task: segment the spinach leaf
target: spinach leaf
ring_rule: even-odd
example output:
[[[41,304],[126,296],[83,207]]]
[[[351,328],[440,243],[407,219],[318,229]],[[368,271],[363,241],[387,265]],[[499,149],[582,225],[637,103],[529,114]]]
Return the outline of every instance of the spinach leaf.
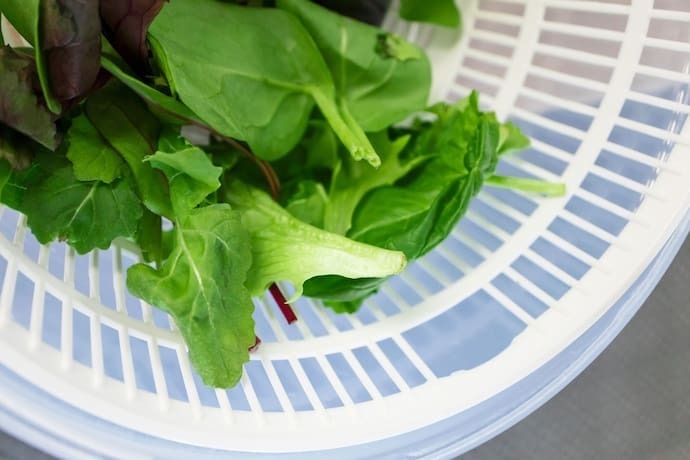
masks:
[[[105,47],[101,60],[103,68],[109,72],[122,83],[139,96],[153,108],[159,110],[170,117],[166,121],[170,123],[179,123],[192,122],[201,125],[205,124],[191,110],[178,100],[148,85],[133,74],[121,59]]]
[[[146,35],[150,24],[163,7],[166,0],[136,0],[132,1],[112,0],[100,0],[100,13],[104,26],[106,35],[123,58],[140,74],[145,73],[148,69],[148,57],[149,51],[146,42]]]
[[[71,164],[64,158],[49,158],[57,155],[49,153],[41,153],[36,161],[43,174],[34,180],[29,180],[23,185],[27,187],[19,210],[27,215],[27,223],[40,243],[45,244],[56,239],[64,240],[82,254],[97,248],[107,249],[116,237],[131,237],[136,233],[138,221],[142,214],[140,201],[127,180],[118,180],[110,184],[97,181],[86,182],[77,180],[73,173]]]
[[[455,0],[401,0],[399,13],[402,18],[411,21],[426,22],[449,27],[458,27],[461,22],[461,15]]]
[[[22,133],[51,150],[56,148],[58,144],[57,132],[53,118],[45,106],[43,100],[34,90],[38,82],[36,67],[33,59],[21,52],[8,47],[1,47],[0,52],[0,97],[2,108],[0,112],[0,122]]]
[[[312,38],[293,16],[281,10],[243,7],[211,0],[178,0],[165,7],[150,27],[148,36],[156,62],[164,74],[173,93],[212,128],[224,135],[246,141],[257,156],[267,160],[274,160],[288,153],[298,142],[305,130],[309,116],[315,101],[342,142],[356,159],[365,159],[377,166],[379,159],[360,127],[336,101],[332,78]]]
[[[122,176],[123,169],[125,165],[121,157],[101,136],[97,130],[87,117],[83,114],[74,118],[68,132],[68,144],[66,156],[72,162],[75,176],[80,181],[98,181],[109,183]]]
[[[161,135],[158,152],[146,159],[153,167],[162,170],[168,180],[173,210],[177,217],[183,216],[202,202],[210,194],[216,191],[220,186],[219,178],[224,168],[214,166],[205,152],[199,148],[191,145],[175,131],[168,131]]]
[[[146,157],[154,154],[157,149],[158,136],[160,127],[158,121],[149,111],[144,103],[134,94],[121,84],[107,86],[89,98],[85,105],[86,115],[104,139],[121,155],[131,171],[143,204],[154,213],[169,218],[173,216],[168,189],[164,176],[150,165],[143,161]]]
[[[318,275],[335,274],[349,278],[388,276],[400,272],[404,267],[406,262],[404,254],[359,243],[338,235],[310,226],[291,215],[263,191],[249,186],[236,179],[229,179],[221,193],[223,199],[232,205],[234,209],[241,212],[243,226],[249,231],[252,255],[252,265],[248,275],[246,285],[252,295],[261,295],[273,282],[290,281],[296,288],[295,299],[301,295],[303,285],[306,280]]]
[[[306,0],[277,0],[277,6],[296,15],[315,40],[331,72],[335,84],[338,103],[344,116],[351,118],[367,132],[383,130],[407,117],[413,112],[423,109],[427,104],[431,82],[431,67],[423,51],[406,42],[406,51],[402,59],[377,52],[382,31],[377,28],[339,15]]]
[[[158,270],[143,264],[132,265],[127,272],[127,286],[132,294],[168,312],[174,319],[189,349],[189,355],[192,363],[206,385],[223,388],[235,385],[241,377],[243,364],[248,361],[248,350],[255,342],[252,300],[244,284],[251,261],[249,237],[240,220],[239,212],[233,211],[227,204],[217,204],[193,210],[174,224],[172,252]]]

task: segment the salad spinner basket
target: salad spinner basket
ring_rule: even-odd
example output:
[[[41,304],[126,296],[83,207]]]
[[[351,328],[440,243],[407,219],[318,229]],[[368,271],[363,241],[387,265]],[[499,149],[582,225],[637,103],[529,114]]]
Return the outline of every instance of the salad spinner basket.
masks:
[[[336,315],[305,298],[295,302],[300,321],[288,327],[270,298],[255,298],[257,333],[265,341],[246,366],[241,384],[226,392],[205,387],[189,365],[183,340],[165,315],[127,294],[123,274],[137,259],[125,241],[108,250],[80,256],[61,243],[41,247],[27,229],[24,217],[6,208],[0,210],[0,428],[62,457],[173,458],[263,457],[278,458],[447,458],[468,450],[520,420],[566,385],[608,344],[640,306],[669,263],[690,228],[690,2],[684,0],[463,0],[463,33],[399,21],[394,6],[383,26],[425,47],[434,65],[433,99],[454,101],[478,88],[485,106],[519,125],[534,141],[528,150],[501,161],[498,172],[566,183],[567,196],[551,199],[486,187],[473,202],[467,215],[443,244],[390,281],[353,316]]]

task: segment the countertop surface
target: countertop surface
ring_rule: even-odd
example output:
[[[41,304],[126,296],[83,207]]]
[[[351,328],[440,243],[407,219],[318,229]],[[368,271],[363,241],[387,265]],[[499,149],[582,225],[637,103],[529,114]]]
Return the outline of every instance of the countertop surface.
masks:
[[[574,381],[545,405],[509,430],[463,456],[461,460],[588,460],[690,460],[690,237],[681,249],[668,271],[643,307],[603,354]],[[28,460],[53,458],[0,432],[0,460]]]

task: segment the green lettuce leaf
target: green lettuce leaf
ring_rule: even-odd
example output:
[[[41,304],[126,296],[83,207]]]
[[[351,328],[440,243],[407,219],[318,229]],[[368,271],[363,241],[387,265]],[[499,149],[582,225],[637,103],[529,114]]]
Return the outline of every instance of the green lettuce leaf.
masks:
[[[277,6],[296,15],[314,39],[330,70],[335,84],[337,99],[341,112],[355,121],[367,132],[383,130],[407,117],[411,114],[427,106],[431,82],[431,67],[425,54],[418,48],[397,38],[399,52],[388,54],[379,52],[381,29],[340,15],[306,0],[277,0]]]
[[[68,132],[68,144],[66,156],[73,164],[75,177],[82,181],[98,181],[109,183],[122,176],[123,168],[126,167],[122,158],[103,138],[95,127],[84,114],[74,118]]]
[[[241,223],[239,213],[234,211],[225,203],[193,210],[185,217],[177,222],[173,231],[173,250],[158,271],[142,263],[130,267],[127,273],[127,286],[132,294],[168,312],[174,319],[189,349],[189,355],[192,363],[206,385],[223,388],[234,386],[241,377],[243,364],[249,360],[248,349],[255,341],[252,301],[244,284],[251,261],[249,236]]]
[[[223,171],[221,167],[214,166],[207,154],[201,149],[190,144],[175,131],[164,133],[159,141],[159,151],[145,160],[154,167],[161,170],[168,179],[171,199],[174,213],[178,217],[182,216],[203,202],[206,197],[217,190],[220,186],[219,178]]]
[[[230,180],[221,192],[224,200],[241,212],[243,225],[249,231],[253,261],[246,284],[252,295],[261,295],[273,282],[290,281],[296,289],[295,299],[301,295],[303,285],[306,280],[318,275],[335,274],[348,278],[383,277],[398,273],[405,267],[406,259],[402,253],[378,248],[350,240],[344,237],[311,226],[297,219],[274,201],[265,192],[247,185],[238,180]]]

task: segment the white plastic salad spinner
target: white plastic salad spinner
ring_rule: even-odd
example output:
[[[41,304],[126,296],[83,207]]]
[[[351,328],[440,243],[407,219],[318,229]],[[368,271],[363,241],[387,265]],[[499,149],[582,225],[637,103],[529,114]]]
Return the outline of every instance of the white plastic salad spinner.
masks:
[[[384,26],[425,47],[434,63],[433,97],[453,101],[478,88],[483,103],[501,118],[513,120],[534,140],[531,149],[501,161],[499,172],[567,183],[567,196],[554,200],[485,187],[448,240],[389,283],[354,316],[337,316],[303,298],[295,306],[301,320],[287,327],[270,299],[256,299],[257,334],[265,341],[247,366],[241,384],[227,392],[204,387],[189,365],[183,342],[165,315],[133,298],[125,291],[124,272],[136,260],[125,244],[81,257],[60,243],[41,247],[26,228],[23,216],[0,207],[0,428],[61,457],[174,458],[260,457],[311,458],[446,458],[463,452],[501,432],[544,403],[594,359],[635,313],[671,260],[690,228],[690,48],[690,2],[683,0],[462,0],[465,26],[462,33],[401,22],[392,10]]]

